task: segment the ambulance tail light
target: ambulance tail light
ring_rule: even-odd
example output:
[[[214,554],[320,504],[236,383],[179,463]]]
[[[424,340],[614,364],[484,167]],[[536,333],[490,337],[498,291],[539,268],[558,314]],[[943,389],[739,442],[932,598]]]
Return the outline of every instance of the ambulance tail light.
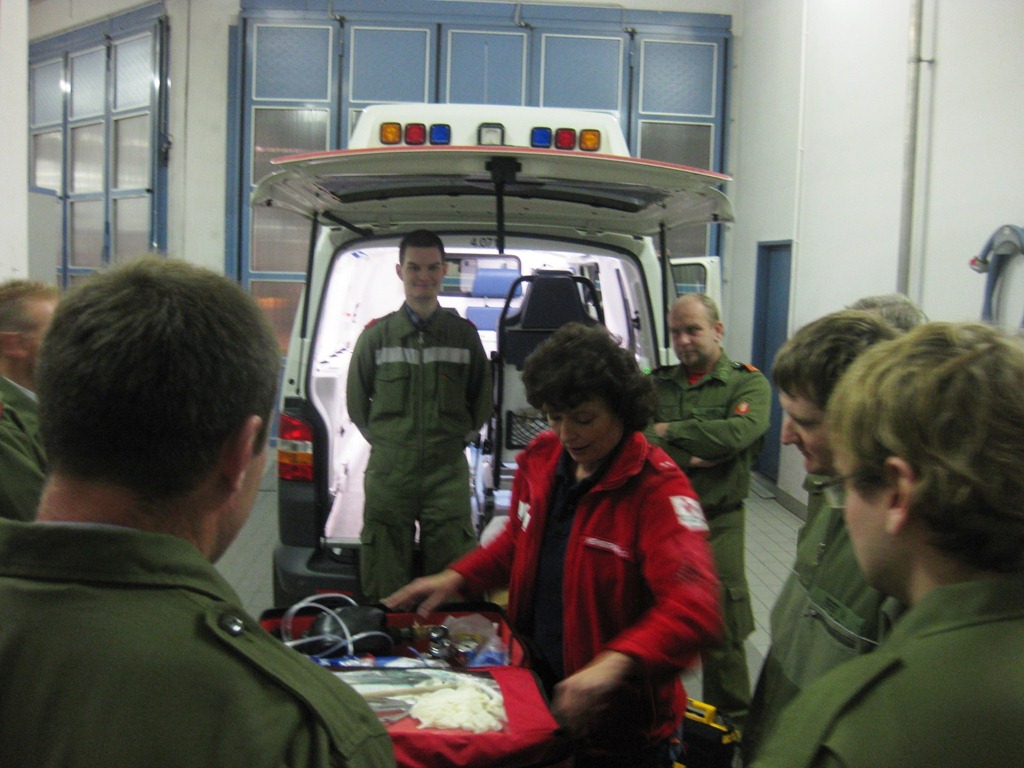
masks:
[[[394,122],[385,122],[380,125],[379,134],[379,138],[382,145],[397,145],[402,141],[403,132],[401,124]]]
[[[580,131],[579,142],[579,148],[584,151],[596,151],[600,149],[601,143],[600,131],[595,129],[584,129]]]
[[[399,145],[420,146],[427,144],[434,145],[450,145],[452,133],[450,124],[432,124],[428,127],[425,123],[414,123],[384,122],[379,125],[379,140],[382,145],[389,146]]]
[[[553,140],[553,133],[551,129],[547,127],[534,127],[531,131],[531,147],[536,148],[551,148]]]
[[[554,145],[556,149],[567,150],[572,150],[576,148],[576,130],[571,128],[560,128],[555,131],[555,141]]]
[[[427,134],[427,130],[425,125],[421,123],[410,123],[405,126],[405,143],[408,145],[418,146],[426,143]]]
[[[283,412],[279,418],[278,441],[278,475],[280,479],[296,481],[313,481],[313,429],[309,424]]]
[[[504,146],[505,130],[503,125],[499,123],[482,123],[478,129],[478,145],[485,146]]]

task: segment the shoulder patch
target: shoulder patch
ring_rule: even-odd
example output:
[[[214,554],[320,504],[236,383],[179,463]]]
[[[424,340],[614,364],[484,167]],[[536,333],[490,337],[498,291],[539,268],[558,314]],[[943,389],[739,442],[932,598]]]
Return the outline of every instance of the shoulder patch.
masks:
[[[756,367],[748,363],[735,362],[733,365],[737,370],[744,370],[748,372],[755,373],[760,373],[760,370]]]
[[[364,327],[364,329],[367,329],[375,325],[381,318],[374,318],[369,321]]]
[[[687,496],[672,496],[670,499],[677,517],[681,525],[689,530],[700,531],[708,531],[709,527],[700,504],[695,498]]]

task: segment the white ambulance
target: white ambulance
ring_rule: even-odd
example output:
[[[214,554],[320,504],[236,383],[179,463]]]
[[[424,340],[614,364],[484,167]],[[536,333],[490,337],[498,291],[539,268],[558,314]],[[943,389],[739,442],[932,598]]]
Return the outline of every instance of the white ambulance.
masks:
[[[400,307],[405,297],[395,270],[401,236],[421,227],[437,232],[446,244],[447,268],[439,303],[474,322],[494,367],[494,415],[477,442],[468,449],[478,528],[506,512],[515,455],[545,424],[526,402],[519,379],[523,351],[567,320],[582,314],[604,323],[646,370],[672,361],[663,308],[680,292],[697,290],[720,298],[720,274],[717,258],[663,258],[667,233],[674,228],[732,221],[732,209],[721,188],[728,178],[720,174],[631,157],[615,115],[568,109],[443,104],[397,104],[366,107],[352,133],[350,149],[282,158],[254,190],[252,205],[284,208],[308,219],[312,228],[307,286],[296,317],[284,375],[279,428],[279,543],[274,558],[275,602],[283,606],[319,590],[342,591],[359,597],[358,560],[363,498],[363,475],[370,448],[348,417],[345,398],[346,374],[356,340],[367,323]]]

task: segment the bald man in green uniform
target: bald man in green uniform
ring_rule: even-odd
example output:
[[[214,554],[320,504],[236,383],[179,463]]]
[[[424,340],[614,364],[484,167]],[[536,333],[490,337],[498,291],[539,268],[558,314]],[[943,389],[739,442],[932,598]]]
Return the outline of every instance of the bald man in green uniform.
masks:
[[[37,373],[41,428],[50,472],[35,522],[0,521],[0,765],[60,766],[64,768],[162,766],[392,768],[395,762],[386,732],[360,696],[326,670],[274,639],[241,606],[239,598],[213,567],[247,519],[257,493],[267,453],[266,438],[278,380],[279,352],[272,328],[254,300],[226,278],[179,261],[148,259],[83,280],[61,301],[41,348]]]
[[[675,301],[667,317],[674,350],[680,363],[653,371],[660,404],[654,422],[645,432],[650,442],[663,448],[686,473],[699,496],[710,527],[710,541],[721,583],[725,634],[721,645],[703,653],[702,698],[742,726],[749,707],[751,694],[744,642],[754,625],[745,571],[744,502],[749,489],[751,465],[757,456],[769,424],[771,389],[766,377],[752,366],[731,361],[720,346],[724,328],[713,300],[704,294],[686,294]]]

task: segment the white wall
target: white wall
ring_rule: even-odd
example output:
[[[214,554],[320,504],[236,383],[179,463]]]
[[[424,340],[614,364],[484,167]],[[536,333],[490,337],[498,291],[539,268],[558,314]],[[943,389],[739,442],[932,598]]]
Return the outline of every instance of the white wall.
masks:
[[[910,0],[758,0],[744,3],[743,29],[738,32],[732,193],[738,212],[727,255],[732,266],[727,317],[734,342],[750,348],[756,243],[780,239],[794,240],[794,279],[791,310],[791,330],[867,294],[889,292],[896,288],[908,72]],[[1024,77],[1014,40],[1024,23],[1024,2],[1003,0],[925,0],[923,57],[935,62],[923,65],[916,196],[909,292],[933,319],[975,319],[979,316],[984,278],[968,270],[967,261],[1000,224],[1024,224],[1024,154],[1019,137],[1024,120]],[[800,499],[803,468],[793,451],[783,450],[780,487]]]
[[[4,120],[0,121],[0,140],[5,148],[0,185],[0,229],[5,234],[0,240],[0,280],[29,278],[28,237],[28,209],[27,188],[28,146],[25,140],[28,110],[27,91],[27,34],[28,19],[26,3],[20,0],[0,2],[0,102],[3,106]]]

